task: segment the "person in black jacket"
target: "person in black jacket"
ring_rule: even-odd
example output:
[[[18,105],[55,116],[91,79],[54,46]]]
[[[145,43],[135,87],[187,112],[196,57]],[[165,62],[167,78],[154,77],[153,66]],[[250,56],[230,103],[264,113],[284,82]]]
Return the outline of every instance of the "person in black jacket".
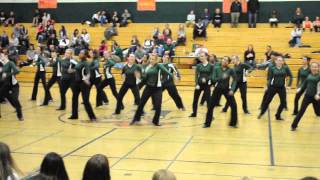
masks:
[[[34,79],[34,83],[32,93],[31,100],[34,101],[37,99],[38,88],[38,84],[40,80],[41,80],[45,94],[47,92],[46,89],[46,71],[45,69],[46,63],[45,59],[43,55],[43,51],[39,46],[36,51],[35,64],[37,68]]]
[[[213,19],[212,21],[214,28],[221,28],[221,26],[223,18],[223,14],[221,12],[220,8],[216,8],[214,13],[213,15]]]
[[[259,2],[258,0],[250,0],[247,2],[248,14],[248,27],[251,28],[256,28],[256,25],[258,13],[260,7]]]
[[[238,26],[239,20],[240,15],[242,11],[242,6],[239,0],[233,0],[232,4],[231,5],[230,11],[231,15],[231,27],[233,27],[233,28]]]
[[[298,26],[302,25],[303,22],[305,18],[300,7],[299,6],[296,10],[296,11],[292,19],[292,23]]]

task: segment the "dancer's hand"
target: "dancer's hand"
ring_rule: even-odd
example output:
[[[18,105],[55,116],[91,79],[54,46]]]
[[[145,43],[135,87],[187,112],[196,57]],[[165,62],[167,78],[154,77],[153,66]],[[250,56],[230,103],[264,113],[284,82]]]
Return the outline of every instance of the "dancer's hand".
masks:
[[[196,85],[195,89],[199,90],[200,88],[200,86],[198,85]]]
[[[320,101],[320,95],[315,95],[315,99],[318,101]]]
[[[228,96],[233,96],[234,94],[234,92],[230,90],[228,94],[230,95]]]

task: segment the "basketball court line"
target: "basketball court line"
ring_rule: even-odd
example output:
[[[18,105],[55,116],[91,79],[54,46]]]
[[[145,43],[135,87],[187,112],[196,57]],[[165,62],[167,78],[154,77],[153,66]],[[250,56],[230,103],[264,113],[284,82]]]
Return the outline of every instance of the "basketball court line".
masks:
[[[268,107],[268,125],[269,139],[269,143],[270,159],[270,164],[271,166],[275,166],[274,152],[273,141],[272,130],[271,119],[270,114],[270,110]]]
[[[25,129],[21,129],[23,130],[16,131],[2,135],[1,137],[0,135],[0,139],[6,137],[10,136],[15,135],[24,131],[25,131]]]
[[[181,149],[174,158],[172,161],[171,159],[171,161],[166,168],[167,170],[172,166],[174,162],[176,162],[178,158],[186,148],[191,142],[193,138],[193,136],[191,136]]]

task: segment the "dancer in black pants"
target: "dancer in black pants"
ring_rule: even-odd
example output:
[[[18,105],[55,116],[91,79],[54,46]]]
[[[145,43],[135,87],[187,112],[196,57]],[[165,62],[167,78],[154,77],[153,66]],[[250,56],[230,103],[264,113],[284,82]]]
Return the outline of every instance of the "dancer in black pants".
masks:
[[[111,56],[111,52],[107,51],[104,51],[104,60],[105,62],[103,66],[105,78],[101,83],[100,86],[100,88],[103,92],[103,90],[106,86],[110,86],[110,88],[115,99],[117,99],[118,95],[118,93],[116,87],[115,79],[111,71],[112,68],[115,64]],[[107,102],[106,102],[108,105],[108,99],[106,95]]]
[[[19,100],[19,86],[18,82],[15,77],[15,75],[19,73],[19,71],[14,63],[15,62],[9,61],[8,56],[4,54],[0,54],[0,79],[1,83],[0,90],[0,96],[1,100],[6,98],[15,109],[19,120],[22,121],[24,120],[22,112],[22,108],[20,103]]]
[[[221,67],[216,67],[212,76],[212,82],[215,84],[215,88],[210,99],[207,113],[205,122],[203,126],[203,128],[209,128],[213,119],[213,114],[215,106],[220,102],[218,101],[223,94],[231,108],[231,119],[229,125],[229,126],[233,127],[237,127],[238,118],[237,113],[237,105],[236,101],[234,97],[234,93],[236,88],[237,82],[236,75],[233,69],[229,68],[230,58],[228,57],[224,57],[222,61],[222,63]],[[230,82],[230,77],[232,80],[231,85]]]
[[[58,84],[60,91],[60,80],[62,75],[61,70],[61,61],[58,56],[57,53],[58,52],[51,52],[51,56],[52,60],[51,60],[50,64],[52,67],[52,75],[48,82],[46,87],[46,91],[44,101],[42,105],[44,106],[48,105],[49,101],[53,100],[50,92],[51,87],[56,83]]]
[[[45,66],[46,66],[44,58],[42,54],[42,51],[40,47],[38,47],[36,51],[35,63],[37,67],[37,70],[35,75],[33,89],[31,99],[33,101],[35,101],[37,97],[38,89],[39,80],[41,79],[42,84],[44,89],[45,94],[46,92],[46,73]]]
[[[206,98],[206,102],[210,102],[209,101],[210,97],[210,92],[211,78],[214,67],[214,66],[209,63],[208,60],[208,55],[205,53],[201,53],[200,55],[200,59],[201,63],[196,66],[196,71],[195,82],[196,86],[194,91],[193,104],[193,111],[191,115],[188,117],[195,117],[197,116],[198,102],[202,90]],[[208,106],[209,103],[207,103]]]
[[[75,78],[71,85],[72,93],[72,113],[71,117],[68,118],[71,119],[78,119],[78,105],[79,105],[78,101],[80,93],[81,93],[84,106],[87,113],[89,117],[90,121],[96,121],[96,117],[94,113],[91,105],[89,100],[90,90],[90,66],[88,62],[87,61],[87,53],[85,50],[81,50],[79,54],[79,59],[80,59],[76,65],[75,70]]]
[[[263,102],[265,102],[267,98],[268,92],[268,86],[269,78],[268,80],[270,72],[273,67],[275,67],[275,62],[277,58],[277,56],[273,55],[271,55],[271,61],[267,66],[267,87],[265,88],[263,97],[259,108],[261,109]]]
[[[62,74],[60,84],[60,90],[61,102],[60,107],[56,110],[65,110],[66,106],[66,94],[68,90],[71,86],[71,84],[74,80],[75,76],[75,66],[77,62],[73,59],[72,58],[73,53],[72,49],[67,49],[65,53],[65,56],[63,61],[61,61],[61,66]]]
[[[249,110],[248,112],[247,99],[247,82],[246,75],[249,71],[251,68],[251,66],[245,63],[241,63],[241,62],[238,56],[234,56],[233,55],[232,60],[234,64],[234,68],[233,68],[236,75],[236,79],[237,83],[234,93],[238,90],[236,89],[240,89],[240,91],[242,102],[242,107],[245,114],[250,114]],[[229,105],[227,101],[222,111],[223,112],[227,112]]]
[[[303,65],[298,71],[297,79],[297,83],[296,87],[297,89],[301,88],[301,86],[310,73],[310,61],[311,59],[307,57],[304,57],[303,60]],[[303,91],[297,91],[297,92],[294,99],[294,108],[293,115],[297,115],[298,113],[299,105],[299,100],[302,95],[305,92]]]
[[[139,86],[138,88],[137,78],[137,74],[141,74],[141,69],[139,65],[135,64],[135,56],[134,54],[130,54],[128,58],[128,63],[124,66],[122,70],[122,74],[124,81],[119,91],[118,97],[117,100],[117,104],[116,109],[114,114],[120,114],[121,110],[123,109],[123,105],[122,101],[125,95],[130,88],[134,96],[135,101],[135,105],[139,105],[140,101]]]
[[[95,85],[97,91],[96,98],[96,107],[102,106],[102,105],[107,103],[108,101],[105,92],[100,88],[102,79],[99,70],[100,63],[99,62],[99,52],[96,50],[94,50],[90,53],[92,53],[92,57],[93,59],[91,63],[90,64],[90,74],[91,74],[90,78],[91,86],[94,85]]]
[[[158,63],[158,55],[154,53],[150,55],[149,59],[149,63],[150,63],[146,68],[142,81],[146,86],[143,92],[141,97],[141,101],[135,114],[133,120],[130,125],[134,125],[135,124],[141,120],[141,115],[143,114],[143,110],[145,105],[150,97],[154,98],[154,102],[155,112],[152,122],[155,126],[160,126],[159,120],[160,118],[161,109],[162,97],[162,90],[161,75],[162,71],[166,72],[169,76],[173,77],[173,76],[163,65]]]
[[[317,63],[312,63],[311,66],[311,74],[309,74],[307,78],[302,85],[301,88],[298,88],[298,92],[301,91],[305,91],[305,95],[301,105],[301,107],[291,126],[293,132],[294,131],[295,131],[298,126],[298,125],[308,106],[308,105],[312,103],[316,115],[320,117],[320,105],[319,107],[320,101],[320,81],[319,64]]]
[[[278,94],[280,98],[280,104],[277,111],[276,115],[276,120],[282,120],[284,119],[280,116],[287,103],[286,102],[286,86],[285,88],[286,77],[290,77],[289,78],[288,86],[291,87],[293,77],[291,72],[288,66],[284,64],[284,60],[283,57],[279,56],[275,61],[276,65],[275,67],[271,68],[270,73],[269,71],[267,97],[265,101],[264,101],[262,105],[260,114],[259,114],[258,118],[259,120],[262,116],[267,110],[276,93],[277,94]]]

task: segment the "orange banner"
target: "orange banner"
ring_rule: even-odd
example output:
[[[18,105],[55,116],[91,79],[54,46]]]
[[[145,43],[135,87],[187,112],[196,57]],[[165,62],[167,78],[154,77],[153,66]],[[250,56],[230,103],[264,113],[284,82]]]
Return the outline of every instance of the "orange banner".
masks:
[[[156,4],[155,0],[138,0],[137,3],[137,10],[140,11],[155,11],[156,9]]]
[[[232,0],[223,0],[223,13],[230,13],[231,3],[234,1]],[[242,7],[242,13],[246,13],[247,11],[247,1],[245,0],[240,0]]]
[[[41,9],[53,9],[57,8],[57,0],[38,0],[38,8]]]

